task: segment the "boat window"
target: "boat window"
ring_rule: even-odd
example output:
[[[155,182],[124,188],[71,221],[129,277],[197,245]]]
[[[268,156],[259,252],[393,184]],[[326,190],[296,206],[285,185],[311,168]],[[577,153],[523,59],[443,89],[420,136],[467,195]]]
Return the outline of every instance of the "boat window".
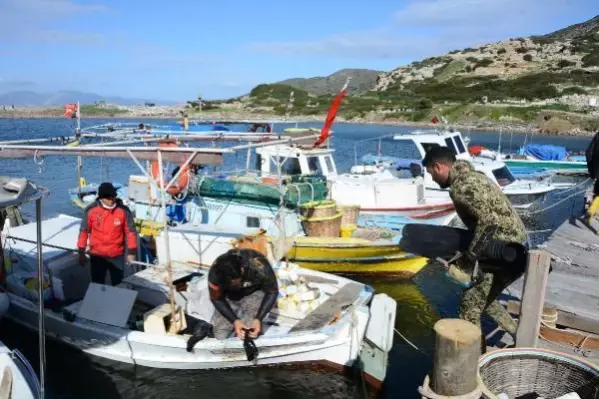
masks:
[[[307,160],[309,169],[309,173],[312,174],[322,175],[323,173],[319,159],[316,155],[312,157],[307,157]]]
[[[493,170],[493,174],[499,185],[503,187],[515,181],[515,178],[506,165],[502,167]]]
[[[336,172],[335,168],[333,164],[333,160],[331,156],[325,156],[326,167],[327,167],[329,175],[330,173],[334,173]]]
[[[454,143],[451,137],[447,137],[446,139],[445,137],[445,142],[448,148],[450,148],[456,155],[458,154]]]
[[[256,217],[247,217],[246,224],[247,227],[250,228],[259,228],[260,226],[260,219]]]
[[[281,173],[284,175],[298,175],[302,173],[300,164],[298,158],[289,158],[279,157],[279,162],[284,162],[281,167]],[[277,174],[277,166],[276,157],[272,157],[271,160],[272,164],[270,174]]]
[[[466,150],[465,146],[460,136],[454,136],[454,139],[456,144],[459,151],[459,153],[464,153]]]

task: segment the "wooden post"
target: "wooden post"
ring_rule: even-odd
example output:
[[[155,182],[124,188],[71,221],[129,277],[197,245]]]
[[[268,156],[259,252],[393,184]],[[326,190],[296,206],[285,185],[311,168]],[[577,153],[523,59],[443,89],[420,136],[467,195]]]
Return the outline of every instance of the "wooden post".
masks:
[[[538,340],[540,329],[540,324],[543,313],[543,309],[546,289],[551,260],[550,253],[546,251],[536,250],[529,251],[527,268],[524,277],[524,283],[522,291],[521,305],[519,315],[518,329],[516,336],[516,347],[536,347]]]
[[[453,396],[465,395],[472,392],[477,388],[478,362],[481,352],[481,329],[468,321],[457,319],[442,319],[435,324],[434,329],[436,333],[436,344],[431,384],[431,388],[436,395]]]

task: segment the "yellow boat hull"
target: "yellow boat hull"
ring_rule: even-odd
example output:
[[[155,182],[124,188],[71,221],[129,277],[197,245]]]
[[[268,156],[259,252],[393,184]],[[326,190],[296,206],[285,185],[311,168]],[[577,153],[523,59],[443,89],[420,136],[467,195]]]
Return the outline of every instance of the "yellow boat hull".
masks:
[[[419,272],[427,263],[428,259],[412,255],[402,251],[396,244],[389,244],[379,245],[367,240],[355,238],[319,237],[298,237],[294,245],[288,254],[289,261],[296,263],[303,267],[324,272],[355,274],[374,274],[397,275],[410,277]]]

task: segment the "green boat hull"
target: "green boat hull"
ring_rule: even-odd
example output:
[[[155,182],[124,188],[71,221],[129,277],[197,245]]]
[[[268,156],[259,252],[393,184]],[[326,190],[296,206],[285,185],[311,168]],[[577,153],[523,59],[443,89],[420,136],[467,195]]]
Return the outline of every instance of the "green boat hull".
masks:
[[[236,199],[244,201],[255,201],[268,204],[278,205],[280,202],[280,193],[278,184],[263,183],[258,179],[244,178],[244,180],[212,178],[204,178],[198,182],[197,192],[200,196]],[[286,188],[284,198],[285,206],[292,208],[311,201],[320,201],[326,199],[328,192],[326,178],[321,176],[293,176],[284,179]]]

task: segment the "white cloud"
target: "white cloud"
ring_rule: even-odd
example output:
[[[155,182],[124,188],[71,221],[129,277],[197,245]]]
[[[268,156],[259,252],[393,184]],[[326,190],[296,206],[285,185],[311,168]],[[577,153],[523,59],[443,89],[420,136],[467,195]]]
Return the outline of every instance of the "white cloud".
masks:
[[[100,44],[102,40],[101,35],[82,32],[73,33],[60,29],[58,25],[67,19],[91,13],[108,11],[107,6],[96,4],[82,4],[73,0],[0,0],[0,41],[15,43],[20,42],[70,43],[75,44],[91,45]]]
[[[347,32],[310,41],[284,42],[266,42],[250,44],[247,48],[254,51],[293,55],[309,55],[339,57],[343,58],[390,59],[416,58],[438,54],[451,50],[524,35],[546,33],[552,29],[547,27],[557,17],[577,16],[584,15],[584,0],[412,0],[394,14],[392,18],[377,29],[359,32]]]

